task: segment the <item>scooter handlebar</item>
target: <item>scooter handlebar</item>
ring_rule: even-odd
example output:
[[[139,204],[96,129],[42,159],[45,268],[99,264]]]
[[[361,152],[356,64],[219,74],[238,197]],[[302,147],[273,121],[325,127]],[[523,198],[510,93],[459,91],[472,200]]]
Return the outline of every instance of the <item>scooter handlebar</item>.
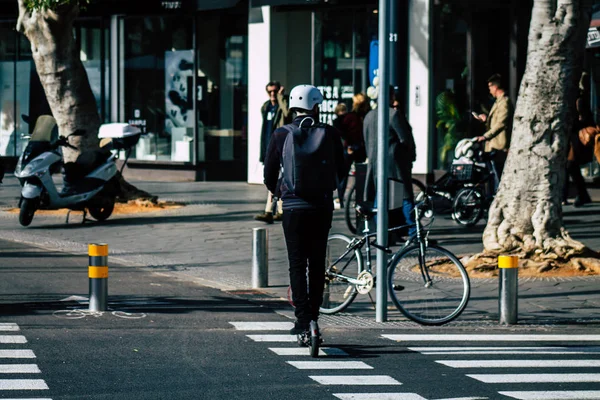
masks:
[[[57,147],[61,146],[70,148],[74,150],[79,150],[76,146],[72,145],[68,142],[68,137],[62,136],[61,136],[53,143],[53,147],[55,148],[59,148]]]

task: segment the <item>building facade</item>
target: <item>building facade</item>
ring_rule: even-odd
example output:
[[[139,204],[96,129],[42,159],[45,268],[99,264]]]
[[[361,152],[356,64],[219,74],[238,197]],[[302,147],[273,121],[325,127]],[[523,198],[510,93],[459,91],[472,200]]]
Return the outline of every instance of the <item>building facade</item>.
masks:
[[[262,184],[262,165],[259,160],[262,119],[260,108],[268,98],[264,85],[277,79],[289,90],[297,84],[310,83],[322,89],[325,99],[320,111],[323,122],[332,122],[335,106],[342,101],[350,105],[354,93],[371,91],[378,66],[378,0],[102,0],[91,4],[77,20],[74,31],[103,122],[128,122],[142,127],[144,135],[134,150],[126,174],[168,180],[235,180]],[[418,153],[413,172],[420,177],[430,180],[450,163],[453,146],[459,139],[480,134],[483,127],[471,117],[471,112],[486,112],[494,102],[487,91],[487,77],[500,72],[511,99],[515,102],[525,66],[528,30],[533,0],[408,0],[394,2],[390,13],[396,22],[391,55],[391,81],[404,96],[404,107],[414,132]],[[0,89],[0,158],[14,162],[27,142],[21,135],[33,129],[20,115],[30,115],[31,120],[50,112],[32,60],[28,39],[14,30],[18,13],[16,0],[0,0]],[[598,53],[594,45],[586,52],[587,68],[591,71],[594,111],[597,107]],[[454,109],[450,122],[444,116],[447,109]],[[450,132],[445,128],[447,121],[457,127]]]

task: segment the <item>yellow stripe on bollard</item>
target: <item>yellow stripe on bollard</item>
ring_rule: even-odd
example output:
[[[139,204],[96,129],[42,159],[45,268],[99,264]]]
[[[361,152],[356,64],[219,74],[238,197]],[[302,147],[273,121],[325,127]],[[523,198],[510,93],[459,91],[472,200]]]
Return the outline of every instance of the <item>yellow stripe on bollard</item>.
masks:
[[[511,268],[518,268],[518,260],[519,262],[518,256],[508,255],[498,256],[498,268],[510,269]]]
[[[108,245],[106,244],[89,244],[88,247],[88,252],[89,256],[108,256]]]
[[[89,266],[88,272],[89,278],[108,278],[109,274],[108,270],[108,266]]]

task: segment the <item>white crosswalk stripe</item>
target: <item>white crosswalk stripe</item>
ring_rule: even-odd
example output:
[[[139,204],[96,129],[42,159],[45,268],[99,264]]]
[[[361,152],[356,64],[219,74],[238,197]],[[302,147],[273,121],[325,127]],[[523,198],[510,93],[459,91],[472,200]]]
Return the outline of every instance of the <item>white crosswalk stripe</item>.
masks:
[[[589,391],[499,391],[500,394],[517,399],[524,400],[595,400],[600,399],[600,391],[587,390]]]
[[[407,349],[426,355],[474,355],[478,354],[483,355],[522,354],[600,354],[600,347],[590,346],[592,347],[511,347],[425,347],[410,347]]]
[[[365,363],[361,361],[287,361],[287,363],[299,369],[321,369],[336,370],[359,369],[372,369],[374,368]]]
[[[43,379],[0,379],[0,390],[44,390],[49,388]]]
[[[571,383],[594,382],[600,382],[600,374],[588,373],[582,373],[572,374],[568,373],[544,374],[539,373],[535,374],[481,374],[467,375],[467,376],[485,383]]]
[[[15,373],[41,373],[39,367],[35,364],[0,364],[0,374]]]
[[[384,375],[337,375],[339,376],[331,375],[326,375],[324,376],[308,376],[312,379],[323,385],[400,385],[402,384],[390,376]]]
[[[36,357],[32,350],[0,350],[0,358],[20,359],[25,358],[36,358]]]
[[[524,342],[531,341],[535,342],[558,341],[572,342],[591,341],[600,341],[600,335],[569,335],[547,334],[499,334],[479,335],[457,334],[436,335],[422,334],[384,334],[382,337],[396,341],[417,342],[415,341],[426,342],[446,341],[471,342]]]
[[[25,336],[19,335],[0,335],[0,344],[22,344],[27,343]]]
[[[0,323],[0,331],[8,332],[11,331],[18,331],[20,330],[17,324],[15,323]]]
[[[249,338],[257,342],[297,342],[296,336],[290,335],[266,334],[262,335],[245,335]]]
[[[278,355],[285,356],[310,356],[306,348],[296,347],[292,348],[268,348],[273,352]],[[319,349],[319,356],[349,356],[346,352],[342,350],[337,348],[332,348],[324,347]]]
[[[237,330],[246,331],[281,331],[290,330],[294,325],[290,322],[230,322]]]
[[[563,359],[559,360],[465,360],[435,361],[438,363],[454,368],[564,368],[575,368],[600,367],[600,360],[566,360]]]

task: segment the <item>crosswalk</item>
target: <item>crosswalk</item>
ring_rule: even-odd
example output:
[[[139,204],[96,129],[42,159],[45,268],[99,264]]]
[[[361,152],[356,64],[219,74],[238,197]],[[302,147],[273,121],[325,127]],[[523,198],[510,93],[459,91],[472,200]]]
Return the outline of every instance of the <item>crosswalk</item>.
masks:
[[[379,374],[373,366],[363,361],[355,360],[342,349],[334,347],[324,347],[320,349],[320,357],[316,359],[305,360],[310,356],[307,348],[298,347],[296,337],[287,333],[294,325],[289,322],[229,322],[237,330],[247,332],[246,337],[256,342],[264,343],[268,346],[274,345],[276,343],[278,347],[267,347],[270,352],[283,357],[283,362],[301,371],[307,371],[309,379],[325,387],[334,388],[332,395],[336,398],[342,400],[429,400],[416,393],[399,390],[403,384],[393,376]],[[378,388],[370,392],[353,392],[351,388],[358,386],[363,387]],[[471,400],[486,399],[486,397],[470,397],[455,400]],[[337,375],[337,371],[344,373]],[[336,359],[327,359],[334,356]],[[450,399],[437,399],[441,400],[452,400]]]
[[[501,395],[514,399],[529,400],[600,399],[600,390],[588,390],[592,388],[600,388],[600,347],[593,342],[600,343],[600,335],[553,335],[549,334],[469,335],[423,335],[387,334],[382,337],[407,345],[407,349],[433,358],[436,363],[465,372],[465,376],[482,383],[491,385]],[[569,346],[551,344],[540,346],[505,346],[509,342],[530,343],[568,342]],[[447,342],[458,342],[461,346],[448,346],[444,347],[426,346],[411,347],[411,344],[423,342],[437,344]],[[516,383],[522,388],[530,384],[531,390],[509,391]],[[560,389],[565,383],[574,390],[548,390],[554,388]],[[587,390],[582,390],[575,385],[584,384]],[[479,346],[468,346],[475,341]]]
[[[6,348],[0,348],[0,398],[4,398],[11,395],[8,393],[17,393],[33,391],[37,394],[48,390],[49,388],[44,379],[37,378],[42,373],[37,364],[32,362],[36,357],[33,351],[29,349],[15,348],[27,344],[27,338],[20,333],[20,327],[15,323],[0,323],[0,345]],[[40,398],[20,397],[14,396],[11,400],[52,400],[49,398]]]

